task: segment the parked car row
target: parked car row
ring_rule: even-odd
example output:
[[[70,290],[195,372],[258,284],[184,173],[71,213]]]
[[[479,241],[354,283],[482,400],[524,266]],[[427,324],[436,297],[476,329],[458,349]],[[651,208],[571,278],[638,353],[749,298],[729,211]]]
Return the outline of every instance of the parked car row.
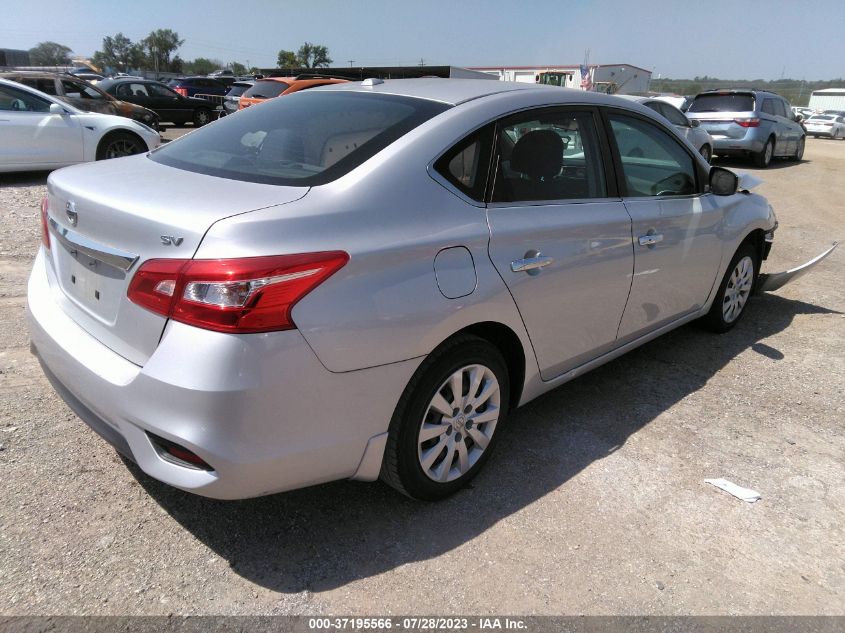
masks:
[[[155,149],[160,143],[159,133],[149,126],[126,117],[83,111],[55,96],[41,92],[21,83],[0,78],[0,136],[2,143],[0,154],[0,172],[6,172],[53,169],[76,163],[127,156]]]
[[[28,71],[8,71],[0,73],[0,78],[20,83],[57,98],[81,110],[123,116],[140,122],[155,129],[159,129],[160,118],[157,113],[140,105],[117,99],[99,87],[75,75],[59,73]]]
[[[102,90],[115,97],[144,107],[156,112],[161,121],[173,123],[177,125],[192,122],[197,128],[213,120],[222,107],[208,100],[181,94],[163,83],[151,80],[125,77],[102,80],[98,85]]]

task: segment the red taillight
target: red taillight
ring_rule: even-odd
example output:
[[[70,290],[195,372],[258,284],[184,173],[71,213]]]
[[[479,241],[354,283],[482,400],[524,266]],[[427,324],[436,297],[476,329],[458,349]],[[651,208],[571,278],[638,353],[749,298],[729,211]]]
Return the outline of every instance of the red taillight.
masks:
[[[49,234],[48,215],[48,199],[46,196],[42,199],[40,216],[41,218],[41,242],[48,251],[51,247]]]
[[[175,87],[173,90],[179,94],[184,97],[188,97],[188,92],[187,88],[183,87]]]
[[[759,127],[760,123],[760,118],[744,118],[740,119],[738,118],[733,121],[742,127],[747,128],[754,128]]]
[[[284,330],[296,328],[291,318],[291,310],[296,303],[334,273],[345,265],[349,258],[347,253],[339,251],[317,253],[233,259],[205,260],[147,260],[133,277],[128,290],[128,299],[145,308],[169,318],[202,328],[223,332],[246,333]]]

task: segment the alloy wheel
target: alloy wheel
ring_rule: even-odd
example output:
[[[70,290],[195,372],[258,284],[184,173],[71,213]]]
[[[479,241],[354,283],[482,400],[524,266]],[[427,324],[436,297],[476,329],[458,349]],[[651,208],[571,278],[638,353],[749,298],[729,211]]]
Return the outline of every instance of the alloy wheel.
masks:
[[[750,256],[746,256],[739,260],[730,277],[725,289],[722,310],[723,318],[726,323],[731,323],[739,317],[750,295],[753,283],[754,264]]]
[[[487,449],[501,415],[501,395],[499,383],[492,370],[482,365],[474,364],[459,368],[438,388],[428,406],[418,434],[418,459],[423,471],[429,479],[440,483],[453,481],[467,473]]]

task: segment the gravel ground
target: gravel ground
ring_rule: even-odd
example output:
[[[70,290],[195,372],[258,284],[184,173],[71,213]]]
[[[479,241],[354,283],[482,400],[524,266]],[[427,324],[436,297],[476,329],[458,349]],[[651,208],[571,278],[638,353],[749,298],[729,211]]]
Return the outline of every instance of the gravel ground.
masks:
[[[493,458],[471,488],[438,505],[411,502],[382,485],[342,482],[244,502],[215,502],[167,488],[128,464],[72,414],[51,389],[30,352],[24,319],[25,281],[39,238],[38,209],[46,174],[0,177],[0,390],[0,614],[410,614],[845,614],[845,283],[845,252],[836,252],[812,274],[774,294],[754,298],[742,323],[728,335],[713,336],[688,325],[531,403],[513,414]],[[779,163],[761,173],[738,161],[722,164],[760,174],[781,224],[767,270],[779,270],[811,258],[833,239],[845,238],[845,143],[809,139],[802,164]],[[702,482],[708,477],[723,477],[762,492],[763,500],[748,505]]]

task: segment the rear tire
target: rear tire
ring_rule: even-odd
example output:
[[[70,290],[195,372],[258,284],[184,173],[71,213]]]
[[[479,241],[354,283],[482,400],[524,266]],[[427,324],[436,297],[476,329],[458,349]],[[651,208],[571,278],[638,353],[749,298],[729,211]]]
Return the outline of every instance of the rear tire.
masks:
[[[211,111],[206,108],[198,108],[194,113],[193,122],[196,127],[201,127],[207,124],[211,121]]]
[[[764,168],[768,167],[774,154],[774,139],[769,138],[760,153],[753,154],[753,160],[755,165],[760,168]]]
[[[745,308],[755,289],[758,271],[758,265],[757,252],[750,243],[745,242],[739,248],[732,259],[726,271],[710,310],[706,316],[701,319],[701,323],[705,328],[717,333],[727,332],[735,326],[745,312]]]
[[[509,382],[507,365],[498,349],[485,340],[474,336],[462,335],[452,339],[433,352],[418,368],[402,395],[392,418],[380,476],[383,481],[411,498],[433,501],[449,496],[465,486],[480,470],[489,457],[500,434],[495,432],[502,423],[509,408]]]
[[[97,148],[96,155],[96,160],[102,160],[133,155],[146,152],[148,148],[144,142],[137,136],[128,132],[116,131],[108,134],[101,140]]]

